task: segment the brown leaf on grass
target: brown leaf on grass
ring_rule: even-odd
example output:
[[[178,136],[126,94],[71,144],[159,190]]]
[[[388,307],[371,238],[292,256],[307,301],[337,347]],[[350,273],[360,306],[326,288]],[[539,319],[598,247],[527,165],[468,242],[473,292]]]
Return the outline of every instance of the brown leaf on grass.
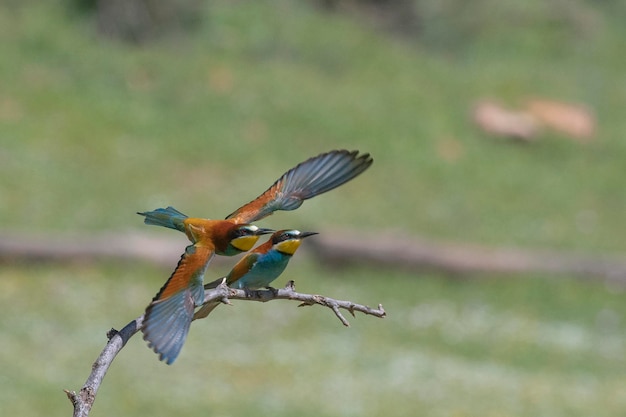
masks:
[[[532,99],[527,102],[526,109],[535,119],[543,125],[570,138],[583,143],[589,142],[593,139],[596,129],[596,119],[592,112],[585,105],[576,104],[553,100],[541,99]]]
[[[472,117],[475,124],[483,131],[493,136],[513,139],[525,141],[531,141],[537,138],[539,130],[539,125],[533,115],[526,111],[519,111],[506,108],[500,104],[492,100],[480,100],[474,106],[472,112]]]

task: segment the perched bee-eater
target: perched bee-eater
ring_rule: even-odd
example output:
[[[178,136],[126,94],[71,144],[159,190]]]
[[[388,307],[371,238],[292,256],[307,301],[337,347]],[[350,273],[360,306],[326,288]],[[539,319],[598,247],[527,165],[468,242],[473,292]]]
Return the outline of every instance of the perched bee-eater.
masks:
[[[334,150],[306,160],[284,174],[260,196],[231,213],[225,220],[213,220],[188,217],[172,207],[160,208],[153,211],[138,213],[145,216],[145,224],[163,226],[184,232],[192,243],[186,249],[176,269],[146,309],[142,330],[149,346],[158,354],[160,359],[170,365],[176,359],[186,339],[196,306],[202,305],[204,295],[203,286],[204,274],[214,254],[229,256],[250,250],[261,234],[270,233],[270,229],[259,228],[250,223],[268,216],[278,210],[293,210],[301,206],[303,201],[333,189],[356,177],[368,168],[373,161],[369,154],[359,155],[359,151]]]
[[[289,261],[300,245],[302,239],[318,233],[312,232],[303,232],[293,230],[281,230],[274,233],[270,239],[245,255],[226,276],[205,285],[205,289],[214,288],[224,280],[227,285],[234,288],[247,289],[270,288],[269,286],[285,269]],[[222,302],[216,301],[205,305],[195,313],[194,320],[204,318],[216,307]]]

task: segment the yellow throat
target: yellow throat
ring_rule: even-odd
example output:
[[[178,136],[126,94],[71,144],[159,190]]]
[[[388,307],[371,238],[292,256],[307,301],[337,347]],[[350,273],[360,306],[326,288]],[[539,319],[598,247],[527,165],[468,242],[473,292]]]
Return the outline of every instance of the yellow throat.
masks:
[[[231,245],[237,249],[241,251],[248,251],[252,248],[259,238],[259,236],[255,235],[251,235],[247,236],[243,236],[236,238],[231,241]]]
[[[281,242],[277,244],[276,245],[276,250],[289,255],[293,255],[296,251],[300,245],[301,241],[299,240],[293,239],[295,240],[289,240]]]

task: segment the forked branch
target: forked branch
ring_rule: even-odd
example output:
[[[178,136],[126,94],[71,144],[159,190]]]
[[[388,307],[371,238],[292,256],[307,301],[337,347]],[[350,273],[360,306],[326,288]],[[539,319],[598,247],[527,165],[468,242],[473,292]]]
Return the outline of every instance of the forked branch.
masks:
[[[330,308],[345,327],[350,324],[341,313],[341,309],[347,310],[354,317],[355,311],[381,318],[385,317],[386,313],[381,305],[376,309],[349,301],[338,300],[324,296],[295,292],[294,281],[289,281],[285,287],[280,289],[256,290],[242,290],[229,288],[223,283],[216,288],[205,290],[205,296],[204,303],[219,301],[227,304],[231,300],[244,300],[265,302],[278,299],[283,299],[300,301],[299,307],[304,306],[311,306],[316,304]],[[96,397],[99,388],[112,362],[131,337],[140,330],[143,323],[143,315],[128,323],[120,332],[112,328],[107,334],[108,342],[92,366],[92,371],[84,385],[79,392],[64,390],[74,407],[73,417],[84,417],[88,416]]]

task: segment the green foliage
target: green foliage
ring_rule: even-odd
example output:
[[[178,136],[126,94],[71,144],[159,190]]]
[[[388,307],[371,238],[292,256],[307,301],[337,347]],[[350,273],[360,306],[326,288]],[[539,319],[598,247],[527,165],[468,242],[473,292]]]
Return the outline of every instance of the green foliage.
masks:
[[[343,14],[321,14],[301,2],[209,2],[205,22],[191,37],[163,39],[138,47],[99,38],[89,15],[70,13],[59,2],[24,2],[0,6],[0,223],[4,231],[62,233],[143,228],[137,212],[171,204],[191,215],[221,218],[265,189],[275,178],[298,161],[333,148],[359,149],[374,154],[373,169],[340,190],[307,202],[299,211],[272,216],[262,226],[320,230],[349,227],[488,244],[619,252],[626,250],[624,186],[626,74],[624,14],[617,2],[604,2],[597,9],[580,0],[562,16],[553,12],[557,2],[474,2],[472,7],[451,2],[416,2],[419,14],[432,18],[418,42],[390,38]],[[497,281],[453,281],[425,275],[382,271],[326,270],[294,259],[284,279],[296,279],[299,289],[372,304],[382,302],[389,312],[387,320],[359,317],[345,330],[327,310],[298,308],[288,303],[238,303],[235,308],[221,307],[211,319],[195,328],[180,358],[172,368],[159,363],[139,337],[133,338],[112,367],[91,415],[317,415],[618,416],[624,411],[624,306],[621,288],[538,277]],[[137,265],[79,265],[68,267],[4,267],[0,272],[2,344],[0,404],[7,415],[60,415],[70,410],[61,388],[79,389],[104,341],[104,332],[137,317],[170,272]],[[468,113],[473,101],[486,95],[516,106],[533,95],[588,104],[597,114],[599,128],[595,141],[584,146],[547,131],[537,143],[522,145],[490,140],[472,126]]]
[[[209,10],[209,24],[193,39],[172,39],[137,48],[99,40],[88,21],[42,5],[7,10],[1,15],[3,36],[2,95],[3,178],[0,221],[13,229],[92,230],[139,225],[133,211],[170,203],[191,214],[219,217],[253,197],[285,169],[313,154],[337,147],[358,148],[371,152],[377,162],[368,177],[309,204],[307,212],[288,213],[281,220],[352,226],[367,224],[376,229],[393,227],[413,233],[484,242],[616,251],[624,247],[623,238],[614,232],[626,203],[621,180],[624,124],[619,103],[624,103],[622,42],[607,17],[597,35],[582,43],[576,54],[551,56],[540,49],[522,48],[523,39],[500,46],[478,39],[467,53],[442,57],[440,52],[428,53],[362,28],[354,21],[315,13],[301,5],[285,1],[271,8],[261,3],[238,5],[214,3]],[[468,112],[475,99],[490,95],[514,104],[536,95],[587,103],[598,114],[599,130],[597,141],[585,147],[549,133],[536,146],[513,146],[486,140],[470,123]],[[357,210],[342,208],[352,198],[368,202]]]

